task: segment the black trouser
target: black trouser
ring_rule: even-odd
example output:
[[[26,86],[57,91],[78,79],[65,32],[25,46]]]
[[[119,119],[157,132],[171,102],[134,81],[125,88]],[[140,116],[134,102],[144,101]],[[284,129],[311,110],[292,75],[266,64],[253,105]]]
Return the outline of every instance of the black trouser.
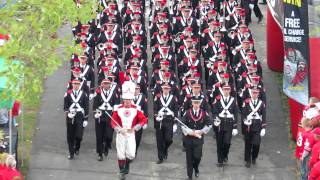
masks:
[[[136,154],[138,149],[139,148],[142,137],[143,129],[141,128],[140,130],[135,133],[136,145]]]
[[[246,132],[244,138],[245,136],[245,161],[250,162],[252,161],[250,160],[255,160],[258,156],[259,151],[260,147],[261,138],[260,135],[260,131],[248,131],[250,132]]]
[[[199,139],[195,137],[186,136],[188,137],[184,137],[184,142],[186,150],[186,157],[187,169],[187,173],[188,177],[192,177],[193,172],[193,168],[196,172],[199,172],[199,167],[198,169],[201,159],[202,155],[203,139]]]
[[[166,155],[167,157],[168,149],[172,143],[173,133],[173,122],[165,123],[163,122],[161,127],[160,128],[156,128],[156,136],[157,144],[158,156],[159,160],[163,160]]]
[[[111,146],[113,135],[113,128],[112,128],[109,120],[103,120],[103,121],[96,118],[95,121],[96,140],[96,150],[99,155],[102,155],[103,152],[108,152],[108,149],[112,147]]]
[[[258,5],[258,0],[255,0],[254,4],[253,2],[254,6],[253,10],[256,17],[259,18],[263,17],[262,13]],[[246,21],[251,22],[251,17],[252,11],[249,7],[249,4],[247,8],[246,6],[247,11],[246,9],[247,16],[246,14]]]
[[[226,159],[228,159],[229,150],[231,143],[232,133],[232,129],[230,130],[220,130],[222,131],[217,130],[215,131],[216,137],[217,149],[218,163],[224,163],[222,162]]]
[[[70,155],[74,155],[75,151],[79,151],[82,139],[83,133],[83,121],[81,120],[76,120],[72,123],[73,122],[67,122],[67,141]]]

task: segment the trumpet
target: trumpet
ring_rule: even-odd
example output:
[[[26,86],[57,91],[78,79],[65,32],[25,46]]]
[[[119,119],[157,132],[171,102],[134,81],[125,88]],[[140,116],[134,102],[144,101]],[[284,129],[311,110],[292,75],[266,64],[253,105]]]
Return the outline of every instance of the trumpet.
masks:
[[[71,120],[72,119],[75,117],[76,113],[76,111],[74,110],[70,110],[69,114],[68,112],[68,116]]]
[[[157,121],[159,122],[163,120],[163,113],[159,113],[156,118]]]
[[[252,120],[250,119],[245,119],[244,122],[245,125],[250,126],[252,124]]]
[[[214,124],[216,127],[220,125],[221,124],[221,120],[217,117],[218,118],[214,119]]]
[[[98,109],[97,108],[95,115],[94,114],[95,118],[100,118],[102,114],[102,111]]]
[[[97,46],[98,50],[101,51],[105,49],[106,47],[107,46],[103,43],[99,43]]]

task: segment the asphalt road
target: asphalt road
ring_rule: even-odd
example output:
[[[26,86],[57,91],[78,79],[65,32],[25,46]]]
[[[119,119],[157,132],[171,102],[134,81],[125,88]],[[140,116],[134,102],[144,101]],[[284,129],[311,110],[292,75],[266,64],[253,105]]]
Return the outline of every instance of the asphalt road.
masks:
[[[86,180],[90,179],[95,180],[112,180],[118,178],[118,169],[115,146],[113,142],[113,148],[107,157],[101,163],[96,160],[94,123],[93,119],[89,119],[89,124],[85,131],[81,149],[80,156],[71,161],[67,159],[68,150],[67,149],[65,120],[63,110],[63,98],[70,72],[68,63],[57,70],[52,76],[48,77],[45,83],[45,91],[42,99],[40,111],[38,115],[36,128],[38,128],[34,136],[31,156],[29,173],[27,179],[32,180]],[[254,34],[258,58],[262,61],[263,67],[263,77],[267,92],[267,120],[268,124],[267,128],[266,135],[262,140],[261,150],[256,165],[249,169],[244,166],[244,144],[241,134],[233,138],[229,158],[229,165],[223,168],[216,167],[217,158],[216,151],[216,144],[212,132],[205,137],[205,142],[203,150],[203,157],[200,166],[200,175],[199,180],[292,180],[296,179],[296,172],[295,162],[293,158],[293,152],[289,149],[288,130],[282,110],[281,100],[278,87],[273,74],[266,66],[266,57],[265,18],[262,24],[256,24],[257,19],[253,18],[251,29]],[[185,154],[181,149],[181,135],[174,136],[174,142],[169,150],[168,160],[160,165],[156,165],[157,157],[155,131],[153,128],[152,120],[149,120],[150,124],[147,130],[144,131],[140,148],[137,157],[131,165],[130,173],[127,177],[128,180],[171,180],[186,179],[186,171]],[[71,33],[70,28],[62,28],[60,34]],[[152,107],[152,100],[149,99],[150,107]],[[265,13],[265,5],[261,8]],[[150,114],[154,113],[150,109]]]

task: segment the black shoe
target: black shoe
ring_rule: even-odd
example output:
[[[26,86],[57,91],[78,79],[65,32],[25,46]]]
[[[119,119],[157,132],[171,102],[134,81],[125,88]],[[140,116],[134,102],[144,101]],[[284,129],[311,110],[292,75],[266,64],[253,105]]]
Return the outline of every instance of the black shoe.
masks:
[[[263,17],[264,16],[260,16],[258,19],[258,23],[260,23],[262,21]]]
[[[103,156],[101,155],[99,155],[97,159],[99,161],[103,161]]]
[[[107,157],[108,156],[108,152],[109,150],[108,149],[104,151],[104,156]]]
[[[252,164],[255,165],[256,163],[256,159],[252,159]]]
[[[223,162],[226,163],[228,163],[228,157],[224,158]]]
[[[126,178],[125,179],[125,174],[124,173],[120,173],[119,175],[119,179],[121,180],[125,180]]]
[[[79,150],[76,150],[75,153],[76,156],[80,155],[79,154]]]
[[[74,156],[73,154],[69,154],[68,157],[69,160],[71,160],[75,157]]]
[[[223,167],[223,163],[217,163],[217,167]]]
[[[250,168],[251,166],[251,162],[247,161],[246,162],[245,167]]]
[[[192,180],[192,176],[188,176],[187,180]]]
[[[195,177],[199,177],[199,170],[195,170]]]
[[[163,161],[164,160],[160,159],[155,163],[160,164],[164,163],[163,162]]]

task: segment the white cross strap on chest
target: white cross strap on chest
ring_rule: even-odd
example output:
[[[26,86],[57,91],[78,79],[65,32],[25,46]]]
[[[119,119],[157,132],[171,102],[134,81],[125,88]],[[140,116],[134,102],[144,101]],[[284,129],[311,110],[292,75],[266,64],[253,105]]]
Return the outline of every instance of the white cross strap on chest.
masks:
[[[261,117],[258,113],[258,111],[262,104],[262,102],[263,101],[259,100],[258,104],[255,108],[253,105],[252,101],[250,101],[249,105],[252,111],[247,117],[247,119],[254,120],[252,119],[257,119],[262,120],[262,115]]]
[[[69,108],[69,112],[70,111],[82,112],[84,115],[84,109],[80,106],[79,102],[83,93],[83,91],[80,91],[80,92],[77,97],[76,99],[73,93],[70,93],[71,98],[73,102]]]
[[[84,79],[85,80],[86,80],[85,76],[87,73],[89,69],[89,67],[87,64],[84,70],[81,74],[80,77]]]
[[[230,99],[227,105],[225,103],[222,97],[220,100],[220,102],[223,108],[223,111],[219,113],[219,117],[224,118],[232,118],[234,121],[234,115],[230,113],[229,109],[232,104],[234,100],[233,96],[232,98],[231,96]]]
[[[168,108],[169,105],[172,100],[173,96],[174,95],[170,95],[166,103],[164,100],[162,95],[160,99],[160,100],[163,107],[159,110],[158,114],[162,113],[162,114],[166,115],[170,115],[174,116],[174,115],[173,111]],[[167,111],[165,114],[164,111]]]
[[[140,106],[140,104],[142,99],[142,95],[139,95],[137,100],[134,104],[138,106]]]
[[[100,93],[103,100],[104,101],[102,105],[100,106],[99,107],[100,110],[113,110],[113,109],[110,104],[109,102],[113,94],[113,93],[110,89],[110,91],[107,98],[106,99],[104,92],[103,94],[103,89],[101,93]]]
[[[244,53],[243,48],[240,52],[240,53],[242,57],[242,58],[246,60],[247,58],[247,57]]]
[[[185,27],[186,25],[184,18],[181,18],[180,23],[181,21],[182,26]]]

